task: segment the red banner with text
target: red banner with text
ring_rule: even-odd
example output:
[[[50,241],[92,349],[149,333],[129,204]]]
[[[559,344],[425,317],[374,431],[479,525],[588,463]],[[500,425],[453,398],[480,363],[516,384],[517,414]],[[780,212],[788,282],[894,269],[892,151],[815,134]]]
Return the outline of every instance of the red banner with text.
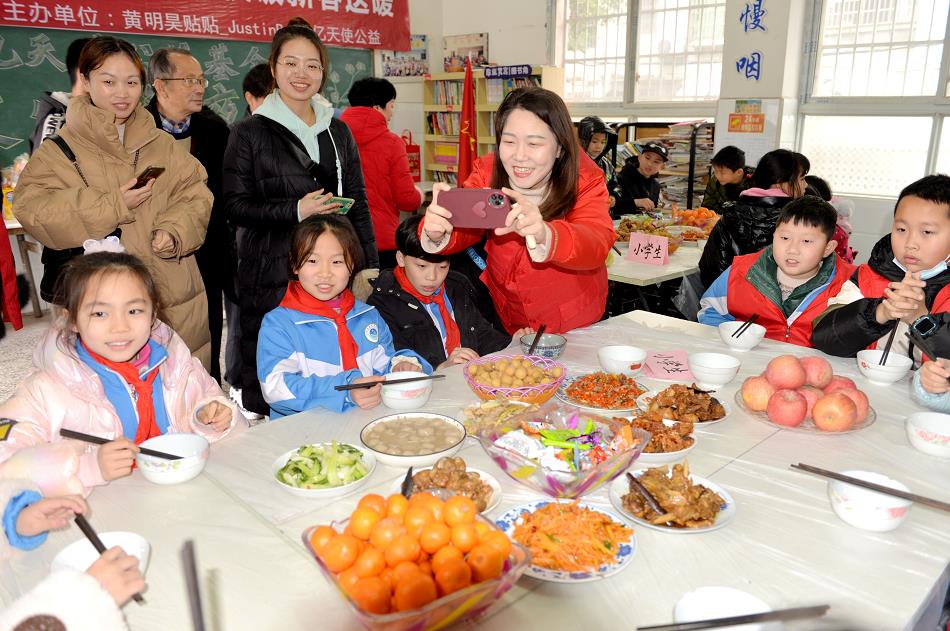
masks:
[[[310,22],[324,43],[332,46],[387,49],[404,51],[410,49],[408,0],[189,0],[150,0],[143,2],[128,0],[0,0],[0,26],[12,26],[121,33],[195,37],[199,38],[262,41],[270,41],[274,33],[292,17],[299,16]]]

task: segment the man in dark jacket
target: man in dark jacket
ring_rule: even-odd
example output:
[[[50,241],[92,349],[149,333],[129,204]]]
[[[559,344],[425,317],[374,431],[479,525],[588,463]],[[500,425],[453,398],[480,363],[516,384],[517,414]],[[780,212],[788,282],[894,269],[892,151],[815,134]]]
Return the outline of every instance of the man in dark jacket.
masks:
[[[67,70],[71,83],[71,93],[56,91],[43,93],[38,103],[35,116],[35,125],[29,140],[29,149],[31,156],[43,140],[59,131],[65,123],[65,115],[69,100],[73,96],[84,94],[84,90],[78,76],[78,69],[80,53],[90,38],[80,38],[71,42],[68,48],[65,61]]]
[[[232,234],[222,203],[222,173],[223,157],[229,134],[228,124],[202,103],[207,82],[199,62],[187,50],[170,48],[156,50],[149,62],[149,79],[155,90],[155,95],[147,106],[158,126],[189,147],[190,152],[205,168],[208,174],[207,186],[215,196],[205,242],[196,253],[196,259],[208,297],[208,319],[211,336],[211,355],[210,375],[221,382],[220,355],[223,320],[222,298],[226,295],[229,300],[234,300],[234,270],[236,266]]]
[[[512,337],[493,328],[475,306],[473,289],[465,277],[449,270],[449,257],[424,252],[417,235],[421,216],[415,215],[403,221],[396,231],[397,265],[394,269],[382,271],[367,302],[378,309],[391,331],[395,349],[412,349],[434,366],[440,368],[477,359],[481,355],[499,351],[531,331],[527,329],[518,331]]]

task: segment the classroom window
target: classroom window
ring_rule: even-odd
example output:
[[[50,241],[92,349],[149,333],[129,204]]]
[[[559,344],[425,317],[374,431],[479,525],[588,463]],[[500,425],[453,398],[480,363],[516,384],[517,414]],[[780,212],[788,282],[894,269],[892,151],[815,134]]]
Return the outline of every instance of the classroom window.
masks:
[[[937,93],[950,0],[826,0],[823,4],[813,94],[818,97],[909,96],[931,96]]]
[[[628,0],[566,0],[564,42],[565,99],[570,102],[622,102],[624,98],[624,82],[626,62],[627,21]]]
[[[929,117],[867,116],[808,116],[804,117],[801,151],[811,161],[811,173],[827,179],[836,194],[896,197],[903,187],[921,177],[925,171],[927,159],[927,143],[920,140],[930,138],[933,119]]]
[[[941,140],[937,152],[937,156],[935,168],[935,173],[950,174],[950,118],[944,118],[942,123]]]

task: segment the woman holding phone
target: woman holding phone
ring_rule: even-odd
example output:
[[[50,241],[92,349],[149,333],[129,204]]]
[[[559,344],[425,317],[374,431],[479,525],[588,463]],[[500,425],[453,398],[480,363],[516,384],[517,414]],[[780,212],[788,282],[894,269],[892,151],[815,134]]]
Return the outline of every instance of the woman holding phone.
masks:
[[[366,268],[378,268],[378,258],[373,227],[368,207],[357,145],[346,124],[333,117],[333,108],[319,93],[329,72],[327,50],[313,30],[304,20],[295,17],[273,37],[268,63],[275,87],[253,114],[233,126],[224,158],[223,188],[225,212],[237,231],[238,268],[237,273],[241,331],[239,380],[231,385],[240,390],[240,404],[255,414],[269,414],[269,407],[262,395],[257,374],[257,343],[263,316],[279,305],[288,285],[291,235],[296,224],[312,215],[341,212],[350,201],[334,201],[334,197],[354,200],[346,215],[358,235]]]
[[[213,198],[206,184],[206,171],[188,151],[155,125],[151,114],[139,104],[146,76],[142,62],[132,44],[108,35],[92,38],[82,49],[77,70],[87,95],[71,98],[58,140],[46,139],[32,156],[16,186],[16,216],[28,232],[44,246],[43,298],[48,301],[62,304],[53,291],[63,265],[80,252],[85,239],[101,239],[109,234],[119,236],[126,250],[142,260],[156,279],[166,321],[183,339],[191,351],[207,368],[210,358],[210,342],[205,291],[193,253],[204,241]]]
[[[550,332],[564,332],[596,322],[604,315],[607,293],[606,257],[615,237],[608,207],[608,195],[603,174],[590,158],[579,151],[569,113],[562,99],[550,90],[534,87],[514,90],[506,97],[495,114],[496,152],[479,158],[463,187],[501,189],[513,203],[501,226],[487,232],[487,265],[481,277],[490,292],[501,321],[509,334],[523,327],[537,328],[544,323]],[[451,210],[439,205],[439,193],[450,190],[449,185],[436,183],[433,188],[433,201],[427,210],[419,233],[423,248],[432,253],[454,253],[479,241],[486,230],[453,227]]]

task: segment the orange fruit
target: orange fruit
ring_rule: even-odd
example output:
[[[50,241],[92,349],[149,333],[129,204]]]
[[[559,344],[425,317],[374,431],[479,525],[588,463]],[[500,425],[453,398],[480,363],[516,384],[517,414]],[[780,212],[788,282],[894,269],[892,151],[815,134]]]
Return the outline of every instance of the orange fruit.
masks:
[[[310,538],[310,543],[314,551],[319,553],[328,541],[334,537],[337,534],[335,530],[329,526],[321,525],[312,531]]]
[[[379,575],[386,566],[385,558],[383,552],[377,548],[373,547],[368,547],[358,556],[351,569],[356,571],[360,578]]]
[[[415,493],[409,498],[409,506],[422,505],[426,505],[429,501],[438,499],[430,493],[426,491]]]
[[[420,502],[422,505],[427,507],[431,512],[435,521],[441,522],[444,521],[445,503],[438,498],[428,493],[424,493]]]
[[[491,545],[483,544],[479,544],[472,549],[466,557],[466,562],[472,570],[472,577],[475,582],[481,582],[495,578],[502,573],[505,558],[500,551]]]
[[[342,572],[351,567],[356,560],[360,552],[360,542],[355,536],[344,534],[337,534],[327,542],[321,552],[320,556],[330,571],[336,573]]]
[[[399,536],[405,534],[405,527],[399,522],[392,518],[384,518],[375,525],[370,536],[370,544],[377,548],[383,550]]]
[[[454,526],[458,524],[470,524],[474,522],[478,513],[477,505],[470,499],[463,496],[457,495],[451,497],[445,503],[445,510],[444,519],[446,524],[450,526]]]
[[[423,607],[437,598],[437,590],[435,582],[432,577],[419,572],[398,583],[394,594],[395,608],[399,611],[406,611]]]
[[[480,541],[493,527],[486,523],[485,522],[476,520],[474,523]]]
[[[473,523],[458,523],[451,527],[451,541],[454,546],[464,553],[468,552],[478,545],[479,541],[477,532]]]
[[[422,530],[419,540],[421,546],[424,551],[430,554],[434,554],[440,549],[448,544],[451,538],[451,529],[443,523],[438,522],[434,522],[425,525]]]
[[[350,590],[355,583],[360,580],[361,577],[356,573],[355,569],[351,567],[337,575],[336,579],[338,584],[343,590],[345,592],[349,594]]]
[[[480,538],[480,544],[485,544],[496,548],[502,555],[505,559],[509,556],[511,549],[511,542],[508,536],[503,532],[492,529]]]
[[[403,523],[406,528],[407,534],[415,537],[419,536],[424,526],[433,521],[433,515],[427,506],[417,505],[408,508],[403,518]]]
[[[433,574],[431,564],[429,560],[425,560],[418,563],[418,567],[421,572],[428,575],[432,576]]]
[[[348,526],[351,530],[353,535],[364,541],[369,540],[374,527],[383,518],[375,509],[368,506],[362,506],[356,508],[351,515]]]
[[[464,555],[459,549],[451,545],[447,545],[435,553],[430,560],[430,563],[433,571],[437,573],[440,568],[447,562],[453,559],[462,560],[464,561]]]
[[[409,561],[403,561],[392,568],[392,580],[394,585],[397,585],[409,576],[420,572],[420,568],[416,563]]]
[[[415,562],[421,551],[421,547],[417,539],[408,535],[400,535],[393,540],[385,549],[384,553],[386,562],[390,567],[394,567],[404,561],[411,561]]]
[[[400,494],[393,494],[387,500],[387,511],[386,515],[389,517],[400,518],[404,515],[409,505],[409,500]]]
[[[356,603],[358,607],[364,611],[375,614],[387,614],[390,610],[390,592],[385,582],[378,577],[367,577],[362,578],[353,585],[349,592],[351,597]]]
[[[454,558],[446,560],[434,574],[434,577],[438,588],[439,594],[443,596],[465,588],[471,584],[472,578],[471,567],[463,560]]]
[[[380,495],[376,494],[367,494],[360,499],[357,505],[358,509],[365,507],[374,510],[381,518],[387,516],[387,500]]]

